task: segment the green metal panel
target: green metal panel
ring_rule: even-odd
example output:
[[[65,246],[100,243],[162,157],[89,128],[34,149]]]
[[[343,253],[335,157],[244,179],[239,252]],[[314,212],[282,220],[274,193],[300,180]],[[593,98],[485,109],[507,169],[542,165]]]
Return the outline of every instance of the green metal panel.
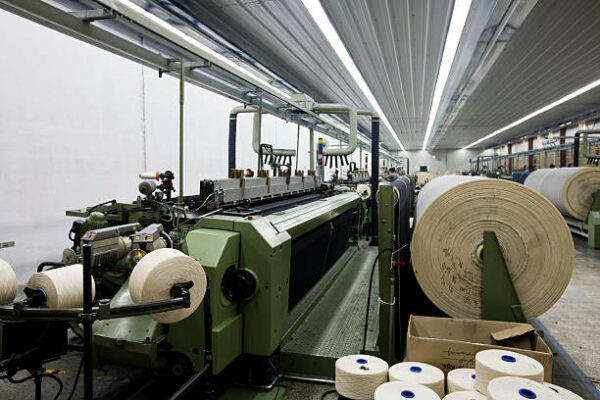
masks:
[[[190,360],[195,371],[200,370],[204,365],[204,345],[205,341],[204,328],[204,309],[201,305],[194,313],[187,318],[177,323],[169,325],[168,340],[170,351],[184,355]]]
[[[190,232],[186,237],[186,244],[188,255],[200,262],[206,272],[211,290],[211,309],[213,324],[212,334],[214,359],[213,370],[217,374],[242,353],[242,319],[236,304],[229,301],[223,294],[220,288],[223,277],[228,269],[238,269],[240,236],[238,232],[201,228]]]
[[[259,279],[257,295],[241,307],[245,317],[244,336],[244,352],[252,354],[267,356],[271,355],[279,345],[285,329],[288,311],[290,264],[291,252],[291,238],[286,232],[278,233],[266,219],[260,218],[251,220],[241,219],[235,223],[235,230],[241,233],[240,260],[240,268],[245,268],[254,272]]]
[[[392,264],[392,257],[394,250],[395,220],[394,187],[389,184],[382,184],[379,186],[378,207],[378,215],[379,261],[378,265],[379,273],[379,290],[380,296],[379,323],[379,344],[380,356],[387,361],[391,363],[395,354],[393,346],[394,329],[393,318],[393,314],[395,299],[393,295],[393,278],[391,266]]]
[[[273,226],[279,232],[286,231],[292,238],[296,238],[333,219],[348,210],[356,207],[360,201],[360,197],[357,192],[352,191],[323,199],[303,205],[298,206],[281,213],[276,213],[265,217]]]
[[[110,362],[154,369],[163,368],[165,360],[158,355],[158,346],[166,337],[164,326],[158,323],[148,316],[139,316],[119,319],[97,321],[93,324],[95,355],[102,362]],[[128,290],[128,282],[126,282],[111,300],[111,306],[129,305],[133,303]]]
[[[216,215],[200,219],[195,227],[196,228],[209,228],[227,230],[233,230],[234,225],[234,221],[239,217],[228,216]]]
[[[493,320],[517,322],[527,322],[523,312],[500,246],[497,238],[494,232],[488,231],[484,231],[483,236],[483,297],[482,318],[488,320]]]

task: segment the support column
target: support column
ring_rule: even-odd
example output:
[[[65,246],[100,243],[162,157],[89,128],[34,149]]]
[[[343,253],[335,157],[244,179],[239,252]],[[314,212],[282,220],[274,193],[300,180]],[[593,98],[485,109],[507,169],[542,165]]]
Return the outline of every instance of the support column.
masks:
[[[309,159],[310,157],[309,164],[309,169],[314,171],[315,158],[314,149],[314,129],[311,127],[309,131]]]
[[[372,117],[371,148],[371,189],[372,195],[370,200],[371,220],[371,233],[372,237],[371,241],[371,245],[377,245],[378,241],[378,229],[377,204],[375,197],[378,189],[379,179],[379,136],[380,122],[378,117]]]
[[[566,150],[561,150],[559,154],[559,167],[566,167],[567,163],[567,154]],[[566,132],[566,128],[561,128],[559,132],[559,138],[560,136],[559,144],[562,145],[566,143],[566,138],[565,140]]]
[[[229,177],[232,170],[234,170],[236,165],[236,145],[237,123],[237,114],[230,114],[229,121],[229,142],[228,167],[227,176]]]
[[[513,159],[511,158],[509,158],[508,163],[508,174],[511,175],[512,175],[513,165]],[[508,144],[507,147],[507,151],[509,155],[512,154],[512,144]]]
[[[528,156],[528,167],[530,171],[533,171],[534,163],[534,155],[532,154]],[[534,138],[532,137],[528,139],[528,150],[530,151],[534,150],[533,149]]]

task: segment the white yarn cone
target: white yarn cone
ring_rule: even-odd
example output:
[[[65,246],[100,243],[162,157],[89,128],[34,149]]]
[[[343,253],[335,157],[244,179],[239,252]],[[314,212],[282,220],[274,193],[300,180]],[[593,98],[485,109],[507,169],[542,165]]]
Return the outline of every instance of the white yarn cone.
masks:
[[[431,389],[425,386],[420,384],[401,381],[396,381],[383,384],[376,389],[374,399],[377,400],[440,400],[440,396]]]
[[[583,398],[567,389],[561,387],[547,382],[543,383],[551,389],[558,393],[561,400],[584,400]]]
[[[460,368],[448,372],[447,381],[448,393],[451,393],[459,391],[475,391],[475,369],[465,368]]]
[[[486,396],[476,391],[456,391],[447,395],[442,399],[445,400],[486,400],[487,398]]]
[[[376,357],[365,355],[350,355],[337,359],[335,365],[335,388],[338,393],[343,396],[353,400],[372,400],[377,387],[386,382],[388,377],[388,364],[383,360]]]
[[[536,382],[525,378],[505,376],[493,379],[489,384],[487,389],[489,400],[528,400],[532,399],[539,400],[561,400],[560,396],[550,388],[542,383]]]
[[[393,365],[390,369],[389,372],[390,381],[400,381],[412,383],[417,383],[428,387],[434,391],[438,396],[443,397],[445,393],[444,386],[444,374],[440,369],[429,364],[417,362],[404,362]]]
[[[476,371],[475,387],[477,391],[487,394],[488,384],[495,378],[505,376],[509,376],[526,378],[543,384],[544,373],[544,369],[541,363],[527,356],[517,353],[509,351],[492,349],[478,352],[475,357]]]

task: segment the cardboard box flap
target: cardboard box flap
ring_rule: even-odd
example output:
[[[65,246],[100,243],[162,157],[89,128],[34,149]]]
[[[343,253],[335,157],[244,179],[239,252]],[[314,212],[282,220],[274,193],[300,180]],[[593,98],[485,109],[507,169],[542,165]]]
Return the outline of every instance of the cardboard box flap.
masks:
[[[516,338],[521,336],[529,334],[534,331],[533,326],[524,324],[522,325],[516,326],[501,330],[502,331],[492,332],[491,335],[494,340],[499,342],[504,340]]]
[[[496,332],[492,332],[491,336],[494,342],[495,343],[503,346],[524,349],[530,349],[535,350],[535,346],[534,327],[528,324],[520,324],[522,325],[513,326]]]

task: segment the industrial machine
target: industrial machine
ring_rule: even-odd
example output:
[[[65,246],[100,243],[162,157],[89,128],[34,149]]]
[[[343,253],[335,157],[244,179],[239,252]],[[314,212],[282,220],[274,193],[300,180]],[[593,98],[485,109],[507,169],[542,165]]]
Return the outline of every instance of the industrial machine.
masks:
[[[67,215],[77,218],[68,234],[74,245],[64,250],[61,262],[44,264],[57,268],[83,261],[89,265],[96,287],[96,301],[92,307],[94,365],[117,364],[155,370],[173,376],[194,377],[199,371],[215,377],[216,386],[222,374],[241,384],[271,388],[279,377],[272,361],[282,345],[307,314],[306,304],[298,306],[329,271],[335,268],[336,274],[359,253],[357,244],[363,235],[367,211],[366,201],[354,190],[336,190],[313,174],[282,181],[276,178],[235,178],[216,180],[201,180],[198,195],[183,196],[183,202],[169,199],[173,185],[158,183],[161,177],[173,177],[171,173],[142,174],[139,188],[140,196],[132,203],[108,202],[90,207],[67,211]],[[184,321],[163,325],[148,315],[161,309],[136,310],[128,289],[128,278],[135,265],[148,253],[166,247],[177,248],[200,262],[210,285],[203,305]],[[38,365],[65,352],[67,324],[56,317],[58,310],[37,309],[56,335],[48,338],[46,349],[52,353],[39,359]],[[2,308],[2,328],[36,312],[31,295],[22,305]],[[16,353],[10,348],[21,342],[19,336],[2,337],[5,370],[17,371],[20,367],[6,355]],[[184,307],[186,286],[172,297]],[[68,320],[75,331],[81,333],[76,317]],[[110,308],[114,315],[101,315],[103,306]],[[128,314],[117,315],[127,307],[133,308]],[[89,258],[85,260],[83,248],[88,248]]]

